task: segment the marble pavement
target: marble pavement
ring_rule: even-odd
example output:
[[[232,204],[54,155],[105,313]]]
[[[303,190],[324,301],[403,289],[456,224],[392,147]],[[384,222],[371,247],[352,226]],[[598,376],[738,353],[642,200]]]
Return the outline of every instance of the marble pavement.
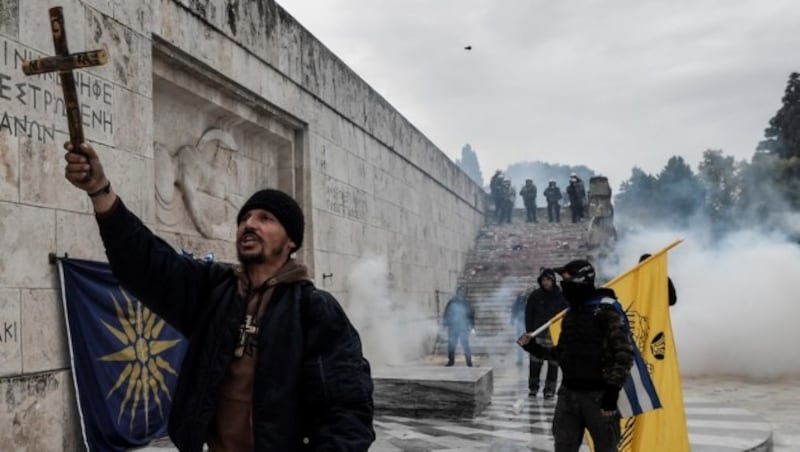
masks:
[[[472,420],[450,421],[438,419],[391,416],[377,416],[375,420],[377,439],[370,451],[381,452],[414,451],[548,451],[553,449],[550,426],[554,404],[537,399],[527,399],[526,383],[527,368],[507,367],[495,367],[492,403],[481,415]],[[772,434],[773,452],[800,452],[800,385],[791,380],[767,382],[755,382],[726,377],[684,378],[684,392],[691,445],[694,452],[726,452],[767,450],[758,447]],[[155,445],[139,450],[150,452],[163,452],[176,450],[166,445]],[[520,399],[524,400],[519,415],[515,414],[512,406]]]

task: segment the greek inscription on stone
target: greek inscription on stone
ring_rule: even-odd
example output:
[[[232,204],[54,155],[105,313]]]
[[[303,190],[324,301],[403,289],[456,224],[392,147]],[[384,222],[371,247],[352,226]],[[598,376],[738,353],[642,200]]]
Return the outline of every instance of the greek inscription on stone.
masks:
[[[18,327],[17,322],[8,322],[2,321],[2,330],[0,330],[0,343],[18,343]]]
[[[53,120],[43,121],[42,116],[66,119],[66,108],[62,95],[60,76],[56,73],[46,73],[28,77],[21,73],[22,61],[36,59],[44,56],[7,39],[0,37],[0,130],[14,136],[25,136],[44,143],[55,141],[56,124]],[[76,86],[80,97],[93,102],[81,104],[81,121],[84,127],[97,130],[108,136],[114,135],[113,106],[114,84],[80,71],[74,71]]]
[[[365,220],[367,216],[367,202],[362,196],[347,189],[335,186],[329,186],[327,193],[327,202],[329,209],[333,212],[351,219],[361,220]]]

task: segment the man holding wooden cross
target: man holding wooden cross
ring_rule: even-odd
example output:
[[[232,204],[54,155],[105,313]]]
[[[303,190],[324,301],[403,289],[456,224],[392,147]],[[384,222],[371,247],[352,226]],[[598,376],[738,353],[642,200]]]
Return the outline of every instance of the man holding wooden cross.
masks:
[[[236,245],[239,264],[234,266],[198,261],[181,255],[153,233],[124,204],[112,188],[95,150],[84,140],[72,69],[103,63],[106,57],[104,50],[72,55],[67,50],[60,8],[51,10],[51,22],[58,55],[25,64],[31,74],[59,70],[62,80],[70,130],[70,142],[66,143],[65,179],[89,195],[113,273],[123,286],[188,338],[189,345],[178,379],[169,420],[169,436],[181,451],[201,451],[206,443],[211,451],[367,450],[374,439],[372,385],[369,363],[363,358],[360,337],[333,295],[315,288],[305,266],[292,257],[302,244],[305,226],[303,211],[293,197],[276,189],[262,189],[247,200],[237,216]]]

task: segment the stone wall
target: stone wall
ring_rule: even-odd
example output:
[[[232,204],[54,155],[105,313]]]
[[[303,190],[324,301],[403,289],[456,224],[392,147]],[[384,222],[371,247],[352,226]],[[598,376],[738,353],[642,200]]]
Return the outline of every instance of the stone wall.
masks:
[[[300,257],[313,269],[318,285],[334,292],[349,310],[348,276],[353,265],[365,256],[386,256],[394,299],[420,308],[424,316],[435,317],[435,293],[452,289],[482,221],[484,194],[450,160],[396,110],[274,2],[259,0],[248,2],[168,0],[119,1],[101,0],[62,0],[71,51],[107,48],[109,64],[76,73],[85,132],[100,154],[115,188],[132,210],[173,245],[203,254],[212,250],[220,261],[234,261],[233,221],[245,197],[262,186],[278,187],[295,195],[308,215],[306,238]],[[53,54],[47,11],[51,4],[43,0],[0,0],[0,255],[0,391],[0,441],[13,450],[74,450],[79,447],[73,390],[56,267],[48,262],[48,253],[97,260],[105,260],[88,199],[64,181],[62,143],[67,139],[60,85],[55,74],[25,77],[20,70],[21,60]]]

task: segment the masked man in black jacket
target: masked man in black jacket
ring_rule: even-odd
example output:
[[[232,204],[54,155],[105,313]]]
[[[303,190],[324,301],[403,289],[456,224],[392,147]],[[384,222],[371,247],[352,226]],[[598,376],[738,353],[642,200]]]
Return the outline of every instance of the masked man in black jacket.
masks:
[[[182,256],[153,233],[123,203],[113,190],[94,149],[82,143],[79,152],[66,153],[66,179],[90,197],[112,271],[122,285],[189,339],[189,344],[176,385],[168,427],[170,438],[181,451],[201,451],[205,442],[211,451],[366,451],[374,440],[372,386],[369,364],[363,357],[359,335],[332,294],[314,288],[305,266],[290,257],[303,244],[304,214],[295,200],[279,190],[261,189],[245,202],[237,217],[236,244],[239,266],[202,262]],[[64,148],[73,151],[71,143]]]
[[[633,361],[634,354],[629,332],[625,327],[623,318],[612,304],[616,302],[614,290],[594,287],[595,271],[591,264],[584,260],[575,260],[554,271],[562,277],[561,287],[569,306],[562,323],[562,329],[556,346],[544,346],[537,344],[527,333],[518,339],[518,344],[537,357],[558,361],[563,373],[563,378],[559,393],[553,420],[553,431],[556,452],[577,452],[582,442],[584,429],[589,430],[596,452],[616,452],[620,434],[617,404],[619,392],[629,374]]]

